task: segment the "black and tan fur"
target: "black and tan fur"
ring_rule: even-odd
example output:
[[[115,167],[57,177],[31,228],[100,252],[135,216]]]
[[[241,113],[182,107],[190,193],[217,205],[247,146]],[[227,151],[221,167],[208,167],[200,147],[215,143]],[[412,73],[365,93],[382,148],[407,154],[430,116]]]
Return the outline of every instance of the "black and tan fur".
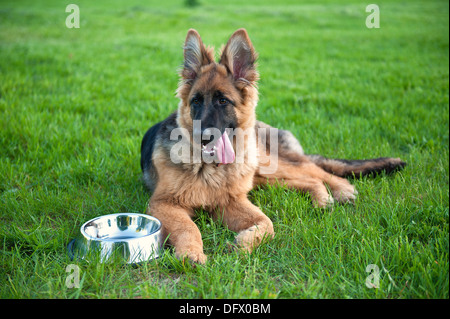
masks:
[[[147,131],[142,142],[141,163],[145,183],[152,192],[147,212],[161,220],[164,235],[174,247],[178,258],[188,257],[193,262],[202,263],[206,261],[200,231],[192,220],[196,209],[202,208],[221,220],[231,230],[237,232],[236,244],[249,252],[265,237],[273,237],[274,229],[271,220],[256,206],[249,201],[247,194],[255,185],[281,184],[310,194],[315,205],[324,208],[334,202],[353,202],[357,193],[353,185],[342,177],[364,175],[384,171],[388,173],[404,166],[404,162],[397,158],[381,158],[370,160],[341,160],[329,159],[316,155],[305,155],[297,139],[289,131],[277,130],[278,146],[275,154],[267,153],[271,146],[263,147],[256,142],[259,134],[265,130],[268,134],[269,125],[256,120],[255,110],[258,99],[256,61],[257,55],[245,29],[240,29],[235,32],[222,50],[219,62],[215,62],[213,49],[205,47],[198,33],[191,29],[187,35],[184,48],[184,61],[177,96],[180,100],[178,110],[163,121],[155,125]],[[244,149],[246,160],[242,163],[233,163],[219,166],[214,163],[173,163],[170,158],[170,150],[177,141],[169,139],[171,131],[176,128],[186,128],[193,137],[193,119],[202,120],[202,130],[213,125],[222,131],[226,128],[250,129],[253,133],[245,137]],[[264,155],[278,161],[278,168],[274,173],[264,174],[261,169],[264,164],[257,160]],[[192,150],[199,146],[191,140],[190,146]]]

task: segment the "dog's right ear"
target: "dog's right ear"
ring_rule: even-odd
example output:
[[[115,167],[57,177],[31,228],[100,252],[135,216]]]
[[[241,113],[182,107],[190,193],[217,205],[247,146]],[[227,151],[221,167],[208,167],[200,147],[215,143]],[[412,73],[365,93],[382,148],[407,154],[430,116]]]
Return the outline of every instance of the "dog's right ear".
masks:
[[[214,55],[211,49],[206,49],[201,39],[199,34],[196,30],[190,29],[187,34],[184,46],[184,65],[181,74],[182,78],[186,80],[194,80],[199,73],[201,66],[209,64],[214,61]]]

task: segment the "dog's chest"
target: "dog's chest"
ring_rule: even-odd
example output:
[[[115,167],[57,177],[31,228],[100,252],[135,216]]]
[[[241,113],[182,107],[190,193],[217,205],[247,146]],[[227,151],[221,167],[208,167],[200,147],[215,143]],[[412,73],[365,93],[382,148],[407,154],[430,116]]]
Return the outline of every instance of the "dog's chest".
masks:
[[[215,165],[205,165],[200,164],[185,167],[176,186],[174,195],[179,198],[182,202],[188,203],[195,207],[213,207],[226,205],[230,197],[241,192],[247,193],[252,187],[252,180],[255,168],[244,164],[233,164],[226,167],[218,167]]]

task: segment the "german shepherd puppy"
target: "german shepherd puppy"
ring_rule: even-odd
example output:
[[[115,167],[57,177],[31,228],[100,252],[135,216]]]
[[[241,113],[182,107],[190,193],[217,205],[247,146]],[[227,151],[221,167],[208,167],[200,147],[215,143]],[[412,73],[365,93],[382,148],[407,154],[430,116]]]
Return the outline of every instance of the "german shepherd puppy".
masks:
[[[235,243],[244,250],[251,252],[265,237],[274,237],[274,228],[272,222],[260,209],[249,201],[247,194],[254,186],[268,184],[281,185],[309,193],[314,204],[319,207],[326,207],[336,201],[343,203],[354,202],[357,192],[345,177],[360,176],[384,171],[389,173],[406,165],[400,158],[381,158],[366,160],[348,160],[330,159],[315,155],[305,155],[298,141],[289,131],[275,129],[264,123],[256,120],[255,110],[258,99],[257,81],[259,76],[256,67],[257,55],[245,29],[235,31],[221,52],[219,63],[215,62],[213,49],[205,47],[197,31],[189,29],[184,46],[184,63],[180,73],[181,79],[177,92],[179,100],[178,110],[163,121],[150,128],[144,136],[141,147],[141,166],[145,183],[152,193],[147,212],[162,221],[164,238],[168,238],[168,243],[174,246],[177,258],[187,257],[193,262],[202,264],[206,262],[200,231],[192,220],[195,209],[201,208],[211,213],[214,218],[221,220],[231,230],[237,233]],[[269,169],[269,163],[275,163],[275,169]],[[202,155],[196,160],[194,153]]]

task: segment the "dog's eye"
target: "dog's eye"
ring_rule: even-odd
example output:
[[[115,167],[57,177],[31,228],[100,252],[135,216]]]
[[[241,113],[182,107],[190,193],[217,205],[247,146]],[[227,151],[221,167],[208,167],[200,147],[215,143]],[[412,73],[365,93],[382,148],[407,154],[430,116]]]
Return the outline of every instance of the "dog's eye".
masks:
[[[198,105],[200,102],[198,98],[194,98],[191,100],[191,104],[196,105]]]
[[[224,98],[220,98],[219,100],[219,104],[222,105],[224,105],[228,104],[228,100]]]

